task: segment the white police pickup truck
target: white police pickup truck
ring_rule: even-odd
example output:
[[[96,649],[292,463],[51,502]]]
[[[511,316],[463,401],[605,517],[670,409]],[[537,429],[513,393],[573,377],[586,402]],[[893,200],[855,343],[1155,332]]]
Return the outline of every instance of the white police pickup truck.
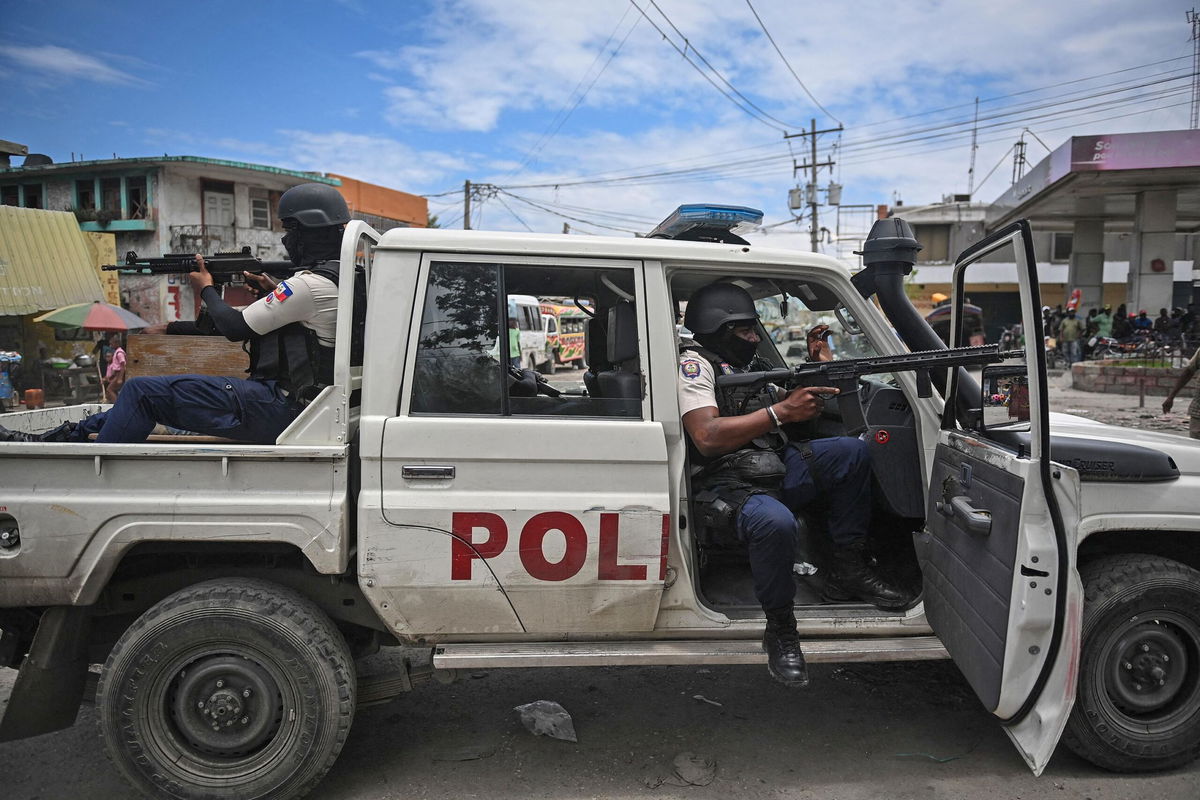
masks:
[[[748,247],[730,226],[753,216],[740,209],[683,207],[649,239],[398,229],[379,236],[362,222],[348,226],[343,248],[336,379],[270,447],[171,436],[143,444],[0,443],[0,664],[20,669],[0,731],[5,740],[72,725],[92,664],[102,664],[95,700],[112,762],[139,790],[171,797],[299,797],[315,785],[339,754],[358,705],[409,688],[420,675],[398,674],[387,686],[356,681],[354,659],[382,644],[425,648],[437,671],[518,666],[761,664],[762,613],[753,599],[745,553],[702,525],[690,506],[687,456],[676,396],[678,313],[693,290],[717,279],[737,282],[757,298],[765,333],[835,318],[838,359],[905,354],[943,346],[905,297],[903,283],[919,246],[897,218],[876,223],[859,274],[820,254]],[[872,547],[879,567],[922,593],[920,603],[904,613],[820,601],[822,571],[798,577],[797,616],[810,662],[952,658],[1035,772],[1042,771],[1059,740],[1104,769],[1138,771],[1182,765],[1200,753],[1200,447],[1188,439],[1099,425],[1048,409],[1044,352],[1033,337],[1018,357],[978,369],[900,371],[863,377],[858,393],[873,461]],[[584,380],[549,384],[510,374],[505,318],[509,293],[574,298],[591,312]],[[1028,227],[1018,222],[974,246],[957,263],[956,309],[969,271],[988,261],[1011,265],[1025,330],[1036,330],[1041,304]],[[92,412],[95,405],[4,414],[4,426],[35,432]],[[847,396],[816,423],[819,435],[842,434],[857,405]],[[759,355],[778,368],[788,364],[765,334]],[[368,277],[366,308],[351,290],[355,268]],[[820,535],[811,535],[808,558],[821,567]]]

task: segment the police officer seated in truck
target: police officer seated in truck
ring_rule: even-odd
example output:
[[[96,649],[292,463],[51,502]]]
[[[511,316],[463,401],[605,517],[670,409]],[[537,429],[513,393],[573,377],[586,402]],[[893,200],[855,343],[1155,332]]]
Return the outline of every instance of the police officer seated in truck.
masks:
[[[754,359],[761,340],[759,318],[751,295],[738,285],[718,281],[699,288],[688,301],[684,323],[696,340],[681,350],[678,395],[683,424],[688,436],[696,513],[710,524],[725,525],[747,546],[755,593],[768,619],[763,642],[771,675],[788,686],[807,686],[808,677],[793,609],[795,586],[793,567],[798,529],[795,513],[820,498],[826,500],[826,522],[834,550],[823,597],[828,601],[863,600],[885,609],[902,609],[914,602],[911,594],[885,580],[870,563],[864,549],[871,514],[869,457],[865,442],[845,436],[807,441],[786,440],[781,427],[818,418],[825,399],[838,391],[828,387],[799,388],[771,399],[758,394],[748,401],[716,386],[715,375],[745,371]],[[808,332],[809,360],[832,360],[822,325]]]
[[[85,441],[94,433],[98,442],[143,442],[158,423],[179,429],[257,444],[273,444],[309,401],[333,380],[333,351],[338,295],[338,262],[344,225],[351,220],[348,205],[333,186],[311,183],[290,188],[280,197],[278,215],[287,233],[282,239],[290,260],[300,271],[276,285],[268,279],[257,281],[266,294],[241,312],[225,303],[199,255],[196,270],[188,275],[195,290],[199,293],[218,332],[232,341],[249,341],[250,362],[249,379],[194,374],[130,378],[111,409],[44,434],[31,434],[0,430],[0,440]]]

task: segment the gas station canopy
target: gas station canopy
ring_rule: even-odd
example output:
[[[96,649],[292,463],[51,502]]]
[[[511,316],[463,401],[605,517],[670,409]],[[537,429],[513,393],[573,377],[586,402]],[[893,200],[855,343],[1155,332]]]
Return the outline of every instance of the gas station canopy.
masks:
[[[1137,195],[1147,192],[1166,191],[1176,192],[1176,232],[1183,233],[1200,232],[1200,129],[1072,137],[1045,158],[989,207],[984,224],[989,232],[1023,217],[1045,229],[1069,230],[1078,219],[1103,219],[1109,231],[1133,230]]]

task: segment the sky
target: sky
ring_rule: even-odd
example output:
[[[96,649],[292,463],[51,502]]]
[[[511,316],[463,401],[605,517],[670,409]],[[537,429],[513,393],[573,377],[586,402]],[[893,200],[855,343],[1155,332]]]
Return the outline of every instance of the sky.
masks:
[[[642,234],[682,203],[723,203],[763,209],[765,230],[750,238],[808,250],[808,219],[794,221],[787,192],[808,179],[792,172],[812,154],[808,137],[787,137],[816,125],[818,135],[819,187],[842,184],[841,234],[863,227],[864,212],[848,206],[931,203],[973,187],[976,200],[993,201],[1013,182],[1013,145],[1023,136],[1030,166],[1074,135],[1189,128],[1194,46],[1186,13],[1195,0],[1039,0],[816,3],[805,0],[289,0],[133,3],[120,0],[0,0],[0,136],[56,160],[187,154],[339,174],[426,196],[443,227],[462,227],[463,181],[485,185],[473,204],[472,228]],[[839,213],[827,205],[819,213],[831,243],[839,234]],[[969,176],[975,127],[975,176]]]

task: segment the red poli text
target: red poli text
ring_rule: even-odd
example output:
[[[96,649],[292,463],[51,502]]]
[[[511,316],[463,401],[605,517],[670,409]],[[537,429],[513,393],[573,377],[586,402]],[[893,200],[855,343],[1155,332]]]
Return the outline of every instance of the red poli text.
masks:
[[[588,534],[579,518],[565,512],[544,512],[531,517],[521,529],[517,543],[520,561],[530,576],[537,580],[562,581],[572,578],[584,568],[588,553]],[[494,558],[504,552],[510,542],[507,523],[500,515],[489,512],[454,512],[452,516],[451,580],[471,580],[473,560]],[[619,513],[601,513],[599,527],[597,580],[647,580],[650,568],[644,564],[625,564],[619,562]],[[546,555],[544,545],[550,532],[557,532],[565,542],[565,550],[559,560],[551,561]],[[661,546],[658,580],[665,580],[669,530],[669,515],[663,515]]]

